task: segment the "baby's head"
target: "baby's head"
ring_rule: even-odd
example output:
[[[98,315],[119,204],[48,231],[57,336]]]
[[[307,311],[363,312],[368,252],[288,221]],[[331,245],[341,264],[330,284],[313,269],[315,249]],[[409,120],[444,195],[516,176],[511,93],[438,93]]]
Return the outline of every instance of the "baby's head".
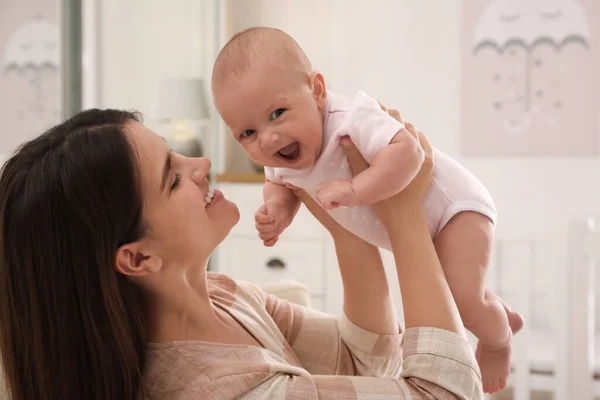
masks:
[[[263,27],[249,29],[235,35],[222,49],[215,62],[212,79],[212,91],[216,108],[236,139],[242,146],[252,160],[264,166],[303,169],[311,167],[319,156],[322,143],[323,113],[326,103],[326,89],[323,77],[320,73],[313,71],[309,60],[297,43],[283,31]]]

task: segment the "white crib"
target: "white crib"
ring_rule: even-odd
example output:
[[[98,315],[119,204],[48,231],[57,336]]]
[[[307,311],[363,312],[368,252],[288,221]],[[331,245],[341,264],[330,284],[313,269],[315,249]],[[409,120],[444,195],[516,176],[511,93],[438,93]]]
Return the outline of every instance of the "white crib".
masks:
[[[586,217],[579,213],[571,213],[562,219],[549,219],[544,216],[552,214],[542,212],[511,217],[501,216],[496,235],[496,242],[488,286],[494,290],[516,310],[522,313],[526,322],[524,329],[514,338],[513,357],[513,368],[508,385],[513,388],[513,399],[518,400],[530,400],[532,391],[550,392],[555,400],[589,400],[600,396],[600,335],[595,326],[597,293],[599,289],[595,268],[596,261],[600,259],[600,218]]]

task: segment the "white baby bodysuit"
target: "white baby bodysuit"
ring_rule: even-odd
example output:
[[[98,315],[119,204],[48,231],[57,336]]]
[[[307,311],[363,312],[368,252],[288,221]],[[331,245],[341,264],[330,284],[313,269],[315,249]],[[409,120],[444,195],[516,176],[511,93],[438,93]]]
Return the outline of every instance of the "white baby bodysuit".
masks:
[[[378,151],[388,145],[397,132],[405,127],[381,109],[377,101],[362,92],[358,92],[353,100],[336,95],[327,91],[327,104],[324,114],[322,151],[316,163],[310,168],[303,170],[265,167],[265,175],[269,181],[280,184],[288,183],[304,190],[314,199],[317,185],[331,179],[352,179],[351,170],[344,151],[340,144],[340,138],[346,135],[350,137],[365,159],[370,162]],[[423,203],[429,231],[434,239],[453,216],[463,211],[475,211],[487,216],[495,225],[496,211],[492,197],[483,185],[476,177],[454,160],[438,150],[434,150],[434,167],[432,183]],[[359,206],[354,208],[342,207],[329,211],[330,215],[345,228],[373,245],[391,250],[386,231],[371,206]]]

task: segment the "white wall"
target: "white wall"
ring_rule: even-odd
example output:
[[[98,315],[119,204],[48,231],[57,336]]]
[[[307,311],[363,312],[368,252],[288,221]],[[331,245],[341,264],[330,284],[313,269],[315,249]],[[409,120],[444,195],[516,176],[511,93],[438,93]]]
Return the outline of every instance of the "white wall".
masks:
[[[102,84],[99,103],[103,107],[118,107],[138,109],[150,117],[154,116],[158,85],[163,78],[183,76],[196,76],[203,73],[204,66],[202,62],[203,27],[202,20],[202,2],[195,0],[130,0],[126,1],[114,0],[106,0],[100,3],[101,33],[101,68]]]
[[[330,88],[342,94],[351,95],[361,88],[388,106],[398,108],[402,114],[426,133],[432,144],[458,159],[484,182],[495,197],[501,218],[503,213],[529,212],[543,215],[550,223],[554,215],[563,214],[568,209],[600,209],[600,160],[595,158],[466,158],[459,155],[460,44],[462,0],[428,1],[399,0],[321,0],[300,1],[250,0],[231,0],[233,31],[254,25],[266,25],[281,28],[292,34],[305,49],[316,68],[325,72]],[[568,126],[564,134],[568,136]]]
[[[327,75],[331,75],[331,48],[330,44],[334,27],[331,23],[332,19],[333,4],[332,0],[304,0],[300,1],[288,0],[281,1],[271,0],[228,0],[228,7],[229,16],[228,27],[232,34],[254,26],[269,26],[282,29],[294,37],[299,44],[315,64],[315,67]]]

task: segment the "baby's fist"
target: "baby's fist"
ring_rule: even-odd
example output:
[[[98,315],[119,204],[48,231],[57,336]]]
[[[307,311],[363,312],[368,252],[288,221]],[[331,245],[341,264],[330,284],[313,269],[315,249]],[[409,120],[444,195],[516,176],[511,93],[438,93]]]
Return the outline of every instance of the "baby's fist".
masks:
[[[316,190],[316,194],[317,200],[325,210],[331,210],[341,206],[352,207],[359,205],[358,200],[350,180],[338,179],[332,179],[319,185]]]
[[[278,203],[270,203],[266,204],[263,204],[255,214],[255,225],[261,240],[263,240],[264,245],[270,247],[276,244],[279,236],[287,226],[287,214],[284,206]]]

